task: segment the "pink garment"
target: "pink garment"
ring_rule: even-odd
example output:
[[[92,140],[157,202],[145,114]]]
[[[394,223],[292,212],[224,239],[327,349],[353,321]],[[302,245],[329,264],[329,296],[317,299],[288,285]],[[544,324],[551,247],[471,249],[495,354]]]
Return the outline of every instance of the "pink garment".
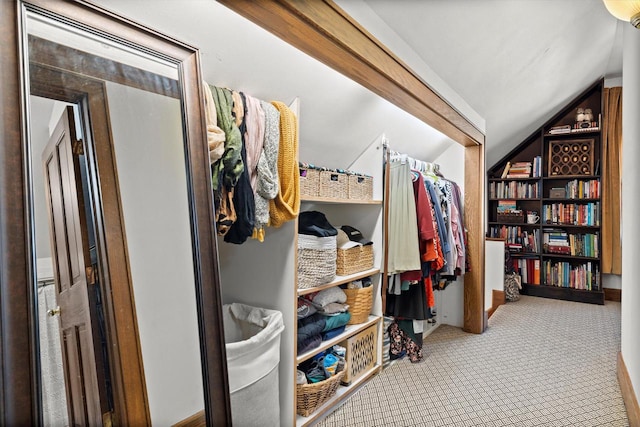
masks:
[[[262,152],[265,130],[265,114],[260,104],[259,100],[245,93],[246,113],[245,121],[246,125],[245,141],[246,155],[246,170],[250,175],[251,187],[255,195],[257,186],[257,169],[258,161]]]

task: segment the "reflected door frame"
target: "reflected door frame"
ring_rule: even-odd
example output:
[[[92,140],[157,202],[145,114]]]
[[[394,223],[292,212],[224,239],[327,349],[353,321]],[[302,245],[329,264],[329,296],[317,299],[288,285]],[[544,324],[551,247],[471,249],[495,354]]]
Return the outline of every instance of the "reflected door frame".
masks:
[[[81,111],[85,140],[84,145],[88,162],[90,189],[94,212],[99,261],[99,271],[107,335],[107,342],[114,395],[114,418],[126,425],[151,425],[137,323],[133,290],[129,268],[126,240],[123,227],[122,209],[118,190],[117,173],[109,121],[106,88],[105,82],[63,70],[51,67],[46,58],[37,55],[50,49],[30,49],[30,81],[31,95],[53,99],[78,105]]]
[[[222,313],[210,174],[202,96],[202,79],[197,49],[169,38],[90,3],[70,0],[0,0],[0,55],[3,77],[0,81],[0,215],[0,425],[40,425],[40,387],[35,296],[35,275],[29,170],[28,100],[29,90],[22,56],[25,49],[22,37],[24,7],[74,22],[80,22],[131,46],[157,52],[176,65],[180,76],[179,93],[182,104],[190,214],[192,234],[194,267],[203,378],[205,412],[208,425],[231,425],[231,416],[222,320]],[[85,96],[65,89],[65,96]],[[101,190],[111,186],[101,181]],[[122,365],[118,369],[125,370],[131,367]],[[106,206],[105,194],[101,194],[102,200]],[[121,419],[119,424],[132,424]],[[97,125],[92,123],[94,134]],[[84,102],[91,102],[88,96]]]

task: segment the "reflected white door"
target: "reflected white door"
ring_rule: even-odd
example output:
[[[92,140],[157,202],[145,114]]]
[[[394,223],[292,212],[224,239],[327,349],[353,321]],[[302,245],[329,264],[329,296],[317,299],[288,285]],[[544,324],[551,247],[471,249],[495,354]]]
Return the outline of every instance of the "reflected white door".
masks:
[[[70,425],[102,425],[104,413],[109,413],[104,373],[104,363],[95,312],[95,292],[89,252],[89,244],[81,177],[82,171],[79,158],[82,153],[82,142],[76,138],[72,107],[66,107],[43,153],[43,162],[50,223],[51,239],[57,301],[59,306],[57,313],[60,324],[63,364]]]

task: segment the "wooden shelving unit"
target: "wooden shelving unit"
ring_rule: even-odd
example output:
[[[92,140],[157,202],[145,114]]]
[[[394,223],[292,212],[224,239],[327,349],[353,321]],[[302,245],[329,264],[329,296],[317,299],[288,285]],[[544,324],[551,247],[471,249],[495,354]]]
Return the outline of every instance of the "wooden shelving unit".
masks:
[[[539,268],[539,283],[523,280],[523,293],[536,296],[600,304],[604,304],[599,256],[601,252],[600,231],[601,205],[600,176],[602,105],[603,81],[599,80],[568,104],[552,118],[488,170],[488,238],[505,232],[514,250],[512,256],[524,269]],[[571,235],[588,236],[590,244],[587,248],[594,256],[582,256],[546,252],[545,235],[555,244],[561,244],[563,235],[568,242]],[[533,162],[537,156],[540,163],[538,173],[526,178],[502,178],[506,165],[521,162]],[[551,129],[569,125],[573,128],[577,126],[578,109],[590,109],[597,127],[563,133],[550,133]],[[506,201],[512,201],[518,210],[524,211],[523,220],[514,223],[502,221],[497,217],[498,207]],[[567,193],[573,181],[583,188],[588,184],[590,189],[598,188],[598,192],[571,197]],[[514,251],[526,235],[531,240],[533,235],[536,240],[537,251]],[[538,194],[532,197],[523,197],[513,192],[524,188],[529,190],[536,189]],[[527,212],[535,212],[541,219],[533,224],[526,222]],[[556,192],[563,188],[567,196],[558,198],[551,196],[552,189]],[[538,277],[521,271],[522,276]],[[572,250],[577,251],[577,243]]]

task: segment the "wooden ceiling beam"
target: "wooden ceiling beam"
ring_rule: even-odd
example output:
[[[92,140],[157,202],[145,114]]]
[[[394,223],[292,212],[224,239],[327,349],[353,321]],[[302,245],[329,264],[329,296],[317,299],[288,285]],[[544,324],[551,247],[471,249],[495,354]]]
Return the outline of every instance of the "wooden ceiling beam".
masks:
[[[272,33],[288,43],[355,81],[431,126],[465,147],[484,144],[484,134],[436,93],[409,67],[331,0],[317,1],[277,0],[217,0],[222,4]]]

